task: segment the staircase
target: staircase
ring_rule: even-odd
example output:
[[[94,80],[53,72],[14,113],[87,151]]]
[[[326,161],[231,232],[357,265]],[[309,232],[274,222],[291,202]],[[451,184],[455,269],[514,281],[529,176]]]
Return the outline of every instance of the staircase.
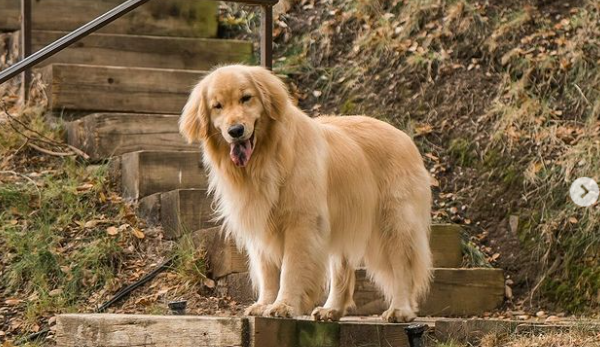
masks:
[[[178,116],[194,84],[215,64],[253,61],[252,43],[242,41],[217,39],[216,2],[193,0],[154,0],[55,56],[36,69],[46,84],[51,114],[67,119],[68,143],[87,153],[94,160],[112,159],[123,196],[137,202],[139,215],[152,224],[162,224],[167,238],[175,239],[186,233],[192,233],[199,246],[206,248],[211,277],[216,281],[219,294],[233,297],[237,302],[250,302],[254,299],[248,278],[246,256],[238,252],[232,241],[224,239],[211,219],[211,202],[206,193],[207,182],[197,146],[187,145],[177,131]],[[409,346],[402,325],[382,323],[365,317],[346,319],[340,323],[318,323],[305,320],[286,320],[282,319],[107,315],[63,315],[58,318],[57,343],[62,346],[138,346],[142,345],[221,346]],[[457,316],[479,316],[500,306],[504,297],[504,278],[501,269],[462,268],[461,227],[454,225],[433,225],[431,242],[436,267],[431,293],[421,304],[420,315],[440,317]],[[118,4],[122,0],[34,0],[33,25],[34,51]],[[364,269],[358,269],[355,296],[357,316],[380,314],[384,309],[383,298],[366,276]],[[0,0],[0,30],[18,29],[19,0]],[[427,324],[433,325],[434,319],[424,319]]]

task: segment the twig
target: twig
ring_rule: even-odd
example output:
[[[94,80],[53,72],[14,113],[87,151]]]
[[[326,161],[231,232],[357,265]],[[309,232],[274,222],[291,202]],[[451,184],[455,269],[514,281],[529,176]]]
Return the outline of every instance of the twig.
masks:
[[[583,92],[581,88],[578,86],[579,85],[575,83],[573,84],[578,91],[581,95],[588,105],[588,106],[592,106],[592,104],[591,103]]]
[[[2,108],[8,117],[10,126],[18,133],[28,139],[43,142],[50,145],[60,147],[66,146],[70,150],[72,151],[74,155],[77,155],[81,157],[85,160],[89,160],[91,158],[86,153],[75,147],[69,144],[63,144],[51,139],[43,134],[31,128],[21,121],[15,117],[7,110],[5,105],[2,103]],[[16,128],[12,122],[13,121],[17,123],[27,130],[37,135],[39,138],[32,138],[28,136]],[[34,149],[40,150],[42,148],[40,147]]]
[[[25,179],[33,185],[37,192],[38,193],[39,205],[41,205],[42,201],[42,196],[41,192],[38,187],[36,183],[30,178],[23,174],[18,173],[14,171],[9,171],[11,170],[7,171],[0,171],[0,175],[3,174],[10,174],[12,175],[21,177]]]
[[[33,144],[34,143],[29,143],[28,146],[42,153],[49,155],[61,157],[73,156],[77,155],[74,153],[69,153],[61,152],[57,152],[45,149]]]

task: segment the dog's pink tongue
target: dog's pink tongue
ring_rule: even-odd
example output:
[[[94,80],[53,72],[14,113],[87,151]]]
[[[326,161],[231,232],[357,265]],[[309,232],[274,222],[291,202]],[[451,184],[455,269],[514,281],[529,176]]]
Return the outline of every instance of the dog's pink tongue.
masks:
[[[252,145],[250,141],[251,140],[247,140],[242,142],[236,143],[232,143],[230,146],[230,156],[235,165],[241,167],[245,167],[249,161],[253,151]]]

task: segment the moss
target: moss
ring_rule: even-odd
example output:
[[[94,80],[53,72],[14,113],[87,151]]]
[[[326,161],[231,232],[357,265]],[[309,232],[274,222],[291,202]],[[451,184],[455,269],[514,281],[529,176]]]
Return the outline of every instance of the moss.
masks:
[[[465,138],[456,138],[450,141],[449,148],[449,152],[453,158],[455,160],[462,166],[470,166],[474,163],[475,159],[472,152],[472,148],[471,141]]]
[[[335,323],[297,321],[297,325],[298,347],[338,347],[340,339],[340,331],[339,324]]]
[[[341,113],[347,115],[351,114],[355,114],[355,113],[357,106],[352,97],[350,97],[344,102],[340,109]]]

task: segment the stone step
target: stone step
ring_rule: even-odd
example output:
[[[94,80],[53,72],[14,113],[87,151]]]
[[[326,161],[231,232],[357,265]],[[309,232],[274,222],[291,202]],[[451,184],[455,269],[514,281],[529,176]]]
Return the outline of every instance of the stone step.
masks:
[[[218,3],[214,1],[163,0],[159,1],[150,1],[123,17],[118,19],[99,31],[105,33],[189,37],[215,37],[217,33],[217,11]],[[124,0],[38,0],[32,2],[32,28],[39,30],[72,31],[121,4]],[[0,31],[11,31],[20,29],[20,0],[0,0]]]
[[[209,267],[210,274],[212,278],[218,279],[231,274],[248,272],[248,259],[244,252],[239,251],[234,241],[224,236],[224,233],[220,232],[221,227],[213,227],[215,228],[202,229],[193,233],[195,244],[204,249],[205,249]],[[462,262],[461,245],[461,228],[457,226],[448,224],[432,225],[431,246],[434,262],[434,267],[441,268],[453,268],[460,267]]]
[[[55,63],[119,66],[131,67],[194,70],[208,70],[217,64],[230,63],[250,63],[253,58],[252,51],[252,43],[238,40],[224,40],[200,38],[169,37],[114,34],[92,34],[42,63],[44,65]],[[33,47],[34,52],[65,35],[68,32],[52,31],[33,31],[32,35]]]
[[[193,86],[205,75],[203,71],[125,67],[68,64],[54,64],[35,70],[41,72],[42,79],[47,85],[48,106],[51,110],[62,114],[63,118],[73,118],[82,112],[97,111],[143,113],[172,114],[179,114],[185,103]]]
[[[180,189],[197,188],[207,188],[207,177],[201,162],[201,155],[199,151],[137,151],[122,155],[120,159],[122,196],[128,199],[137,200],[152,194]]]
[[[503,273],[502,269],[482,268],[436,268],[434,272],[434,278],[430,292],[420,304],[419,316],[440,316],[449,317],[454,316],[465,317],[481,315],[500,307],[503,303],[505,286]],[[353,314],[362,315],[380,314],[387,309],[382,294],[369,279],[364,269],[358,269],[356,273],[356,282],[354,298],[357,308]],[[217,281],[217,289],[221,295],[232,297],[236,301],[249,303],[255,299],[248,272],[226,275]]]
[[[188,145],[179,133],[177,124],[179,115],[144,114],[126,113],[94,113],[77,120],[66,123],[67,139],[69,144],[80,149],[89,155],[93,160],[97,160],[120,155],[125,153],[143,150],[181,151],[190,151],[197,150],[198,145]]]
[[[408,347],[409,343],[404,329],[409,324],[392,324],[370,319],[345,319],[339,322],[316,322],[306,319],[280,319],[256,317],[239,318],[232,317],[180,316],[98,314],[64,314],[57,317],[56,336],[56,346],[73,347],[123,347],[146,346],[167,346],[190,347],[202,346],[219,347],[308,347],[312,346],[343,347],[390,346],[401,347]]]

